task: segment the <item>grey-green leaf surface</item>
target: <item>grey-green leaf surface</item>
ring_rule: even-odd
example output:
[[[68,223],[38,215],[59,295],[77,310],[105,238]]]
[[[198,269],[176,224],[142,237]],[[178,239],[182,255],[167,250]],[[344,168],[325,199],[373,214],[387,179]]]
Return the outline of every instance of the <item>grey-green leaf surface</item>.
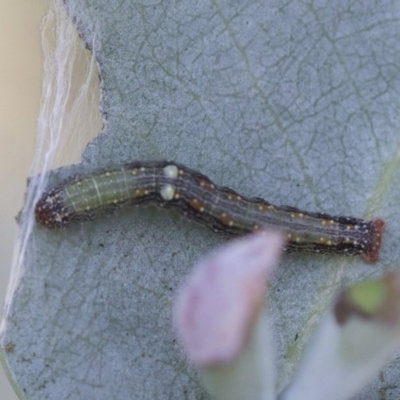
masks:
[[[208,1],[64,0],[87,45],[94,46],[103,84],[102,109],[106,118],[105,131],[86,148],[81,165],[53,174],[50,185],[77,171],[133,160],[164,159],[176,160],[245,195],[263,197],[272,203],[293,205],[306,210],[368,218],[379,216],[387,222],[379,263],[371,265],[358,258],[299,255],[286,255],[272,284],[269,305],[275,331],[278,385],[282,387],[292,376],[306,344],[339,287],[359,280],[377,276],[400,266],[400,142],[399,125],[400,50],[399,3],[394,1],[310,1],[292,0]],[[178,286],[197,259],[223,239],[173,213],[150,208],[124,210],[117,215],[57,232],[34,227],[20,284],[13,297],[1,343],[9,370],[26,399],[209,399],[194,369],[188,366],[177,342],[172,321],[172,303]],[[400,358],[395,359],[358,398],[362,399],[400,399]]]

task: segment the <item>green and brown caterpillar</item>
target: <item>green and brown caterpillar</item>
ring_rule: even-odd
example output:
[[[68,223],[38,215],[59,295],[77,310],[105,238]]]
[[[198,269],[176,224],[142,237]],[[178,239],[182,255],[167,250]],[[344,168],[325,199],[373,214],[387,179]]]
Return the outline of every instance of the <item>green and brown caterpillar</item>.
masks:
[[[87,221],[102,213],[109,213],[126,205],[154,204],[160,207],[176,209],[181,214],[227,236],[239,236],[259,229],[276,227],[286,232],[288,251],[302,251],[326,254],[359,255],[372,264],[377,261],[385,222],[381,219],[366,221],[362,219],[302,211],[294,207],[273,205],[260,198],[250,198],[242,196],[230,189],[216,185],[206,176],[177,163],[166,161],[136,162],[84,175],[78,175],[65,181],[58,186],[42,195],[35,208],[37,222],[48,228],[63,228],[72,223]]]

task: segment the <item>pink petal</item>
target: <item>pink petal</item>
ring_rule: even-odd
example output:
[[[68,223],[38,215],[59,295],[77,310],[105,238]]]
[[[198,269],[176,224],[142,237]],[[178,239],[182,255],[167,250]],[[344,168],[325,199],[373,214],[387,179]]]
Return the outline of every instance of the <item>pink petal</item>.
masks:
[[[199,262],[190,275],[176,302],[175,316],[179,333],[191,361],[199,365],[204,366],[227,364],[236,357],[242,348],[253,324],[263,303],[267,280],[271,275],[279,261],[284,244],[283,235],[279,232],[268,231],[256,233],[229,243],[216,250]]]

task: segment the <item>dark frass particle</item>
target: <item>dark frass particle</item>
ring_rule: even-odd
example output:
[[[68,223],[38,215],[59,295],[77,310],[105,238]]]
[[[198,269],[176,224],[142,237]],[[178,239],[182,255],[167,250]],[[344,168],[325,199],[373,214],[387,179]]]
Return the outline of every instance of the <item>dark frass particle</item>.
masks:
[[[380,219],[368,221],[351,217],[331,216],[327,214],[302,211],[294,207],[272,205],[262,199],[242,197],[229,188],[217,186],[206,176],[177,163],[164,161],[134,162],[107,170],[103,169],[90,174],[79,175],[67,180],[43,195],[36,205],[36,220],[42,225],[48,228],[63,228],[74,222],[84,222],[92,219],[97,215],[114,211],[126,205],[153,204],[165,208],[172,208],[215,231],[230,236],[238,236],[261,229],[270,228],[278,228],[286,232],[288,251],[302,251],[325,254],[360,255],[369,262],[373,263],[377,261],[385,222]]]

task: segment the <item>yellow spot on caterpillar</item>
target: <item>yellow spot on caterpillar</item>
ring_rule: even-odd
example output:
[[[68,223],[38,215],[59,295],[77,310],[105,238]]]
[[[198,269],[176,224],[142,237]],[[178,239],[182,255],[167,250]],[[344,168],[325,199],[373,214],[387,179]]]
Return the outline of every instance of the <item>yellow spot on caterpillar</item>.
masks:
[[[220,222],[224,224],[225,225],[231,226],[233,223],[232,219],[228,214],[224,213],[222,213],[219,218]]]
[[[202,178],[199,182],[200,186],[204,188],[209,189],[214,187],[210,182],[203,179]]]
[[[240,201],[241,200],[241,196],[234,194],[228,194],[227,196],[228,200],[236,201]]]
[[[135,192],[135,196],[137,197],[141,197],[145,195],[146,193],[147,192],[143,189],[136,189]]]
[[[189,201],[189,205],[194,209],[203,213],[204,209],[202,202],[195,198]]]

